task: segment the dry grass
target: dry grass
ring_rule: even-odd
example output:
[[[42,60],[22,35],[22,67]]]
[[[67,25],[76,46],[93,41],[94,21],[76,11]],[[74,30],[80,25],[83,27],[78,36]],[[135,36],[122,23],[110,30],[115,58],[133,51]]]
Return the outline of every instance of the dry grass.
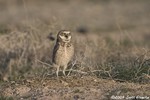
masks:
[[[142,1],[128,1],[124,2],[116,1],[81,1],[77,1],[77,2],[65,0],[64,2],[59,1],[46,1],[48,0],[34,2],[34,0],[22,0],[18,1],[16,0],[8,1],[4,1],[0,0],[0,6],[1,10],[0,29],[0,70],[1,84],[3,84],[2,80],[13,81],[19,81],[26,80],[29,78],[38,78],[40,79],[55,78],[55,69],[52,68],[51,61],[52,50],[55,42],[54,41],[57,32],[62,29],[68,29],[72,31],[74,39],[74,43],[76,48],[75,52],[76,52],[73,60],[70,64],[68,69],[68,73],[70,77],[80,77],[84,76],[95,77],[101,79],[110,79],[116,81],[123,82],[127,82],[144,84],[148,84],[150,81],[150,52],[149,27],[150,23],[149,18],[149,1],[144,2]],[[125,88],[118,88],[123,90],[127,88]],[[110,97],[111,93],[107,96]]]

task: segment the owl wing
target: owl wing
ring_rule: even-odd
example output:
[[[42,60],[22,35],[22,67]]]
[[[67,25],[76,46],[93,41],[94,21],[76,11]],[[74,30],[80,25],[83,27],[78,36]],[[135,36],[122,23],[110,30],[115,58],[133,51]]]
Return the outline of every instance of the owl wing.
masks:
[[[55,44],[55,45],[53,49],[52,62],[55,63],[55,60],[56,54],[59,48],[59,44]]]

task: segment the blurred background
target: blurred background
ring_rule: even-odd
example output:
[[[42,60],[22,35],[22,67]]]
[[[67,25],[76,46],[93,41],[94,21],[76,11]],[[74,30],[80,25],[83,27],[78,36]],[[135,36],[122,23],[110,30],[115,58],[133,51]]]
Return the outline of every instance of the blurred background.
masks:
[[[97,71],[93,73],[100,77],[106,77],[117,78],[125,80],[135,80],[140,74],[140,77],[144,73],[149,75],[148,67],[150,63],[149,59],[150,37],[150,0],[81,0],[75,0],[77,1],[69,0],[0,0],[0,52],[1,66],[3,70],[1,70],[1,74],[2,78],[9,75],[3,74],[6,72],[16,75],[19,73],[25,77],[24,75],[31,73],[29,69],[37,69],[42,67],[44,63],[51,64],[52,49],[54,45],[57,33],[62,29],[71,30],[73,34],[74,41],[76,48],[76,54],[75,58],[76,64],[75,68],[79,70],[87,71],[92,72],[92,70],[102,70],[102,72]],[[134,70],[138,68],[137,67],[141,68],[141,64],[146,68],[139,71],[140,70]],[[41,72],[40,74],[46,73],[44,69],[42,73],[41,69],[36,72]],[[121,68],[124,68],[124,72],[122,72]],[[129,73],[132,69],[133,72]],[[132,74],[136,74],[132,76]]]
[[[67,98],[72,99],[93,99],[106,98],[103,100],[109,100],[111,96],[139,96],[150,96],[150,55],[150,0],[0,0],[0,99],[5,100],[12,100],[6,97],[18,97],[13,100],[19,99],[36,99],[41,98],[41,100],[47,100],[43,97],[59,99],[56,97],[64,98],[64,100]],[[75,46],[75,54],[73,59],[69,64],[66,72],[70,76],[65,77],[60,73],[61,80],[56,80],[55,68],[53,68],[51,61],[52,52],[55,42],[57,33],[63,29],[72,31],[73,42]]]
[[[1,20],[0,18],[1,28],[5,25],[9,27],[17,25],[22,24],[28,24],[32,25],[41,23],[47,25],[53,25],[57,29],[63,28],[64,29],[69,29],[74,30],[81,26],[84,27],[93,32],[106,32],[122,30],[133,30],[137,29],[140,30],[144,29],[146,33],[149,28],[150,23],[149,19],[150,15],[149,11],[150,7],[149,8],[150,1],[148,0],[126,0],[122,1],[118,0],[113,1],[111,0],[81,0],[83,1],[77,0],[76,1],[70,0],[10,0],[0,0],[0,12]]]

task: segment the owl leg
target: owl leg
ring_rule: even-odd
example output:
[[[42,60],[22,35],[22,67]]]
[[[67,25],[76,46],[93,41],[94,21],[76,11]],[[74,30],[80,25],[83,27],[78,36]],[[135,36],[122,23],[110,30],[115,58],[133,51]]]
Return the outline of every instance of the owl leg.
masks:
[[[58,78],[59,75],[59,67],[61,67],[57,65],[57,67],[56,74]]]
[[[58,78],[59,68],[60,66],[54,63],[53,62],[53,67],[56,68],[56,75]]]
[[[68,65],[64,66],[63,73],[65,77],[66,75],[65,71],[66,71],[67,66]]]

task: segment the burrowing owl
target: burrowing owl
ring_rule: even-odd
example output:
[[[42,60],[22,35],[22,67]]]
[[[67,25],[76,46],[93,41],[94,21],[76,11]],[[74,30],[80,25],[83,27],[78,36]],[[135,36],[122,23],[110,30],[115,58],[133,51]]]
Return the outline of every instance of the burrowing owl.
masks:
[[[53,55],[52,59],[53,65],[57,68],[56,72],[57,78],[58,76],[58,75],[60,67],[63,67],[63,74],[66,76],[65,72],[68,64],[73,56],[74,54],[74,48],[71,40],[72,40],[71,32],[66,30],[63,30],[59,32],[58,31],[56,43],[53,50]]]

